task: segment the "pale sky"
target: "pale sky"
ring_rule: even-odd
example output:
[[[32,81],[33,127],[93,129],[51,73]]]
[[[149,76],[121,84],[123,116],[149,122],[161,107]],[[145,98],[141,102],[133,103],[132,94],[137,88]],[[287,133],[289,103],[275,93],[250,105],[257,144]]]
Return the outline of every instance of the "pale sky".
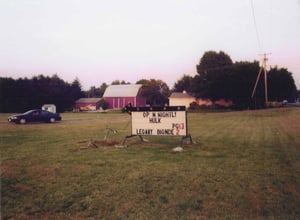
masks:
[[[270,53],[268,65],[287,68],[293,75],[298,89],[300,89],[300,0],[252,0],[256,24],[253,17],[251,0],[110,0],[0,0],[0,76],[17,78],[22,77],[30,77],[41,74],[50,76],[56,74],[65,81],[72,82],[77,76],[85,90],[93,86],[99,87],[104,82],[109,84],[115,80],[123,80],[133,83],[142,78],[148,79],[152,78],[164,80],[171,89],[175,82],[185,74],[190,75],[196,74],[196,66],[205,52],[211,50],[218,51],[222,50],[230,56],[233,61],[251,61],[263,59],[259,54]]]

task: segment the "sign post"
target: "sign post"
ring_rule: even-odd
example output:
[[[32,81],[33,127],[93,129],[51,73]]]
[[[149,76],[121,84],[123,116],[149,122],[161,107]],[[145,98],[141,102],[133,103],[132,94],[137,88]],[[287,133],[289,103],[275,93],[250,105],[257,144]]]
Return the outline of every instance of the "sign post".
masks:
[[[131,135],[126,136],[123,142],[124,145],[127,139],[136,136],[140,136],[141,140],[145,140],[141,136],[153,136],[151,135],[160,136],[173,136],[182,138],[181,145],[183,145],[185,139],[189,139],[192,145],[192,140],[191,136],[188,132],[187,119],[186,109],[185,106],[176,106],[154,107],[132,107],[130,106],[125,109],[131,116]]]

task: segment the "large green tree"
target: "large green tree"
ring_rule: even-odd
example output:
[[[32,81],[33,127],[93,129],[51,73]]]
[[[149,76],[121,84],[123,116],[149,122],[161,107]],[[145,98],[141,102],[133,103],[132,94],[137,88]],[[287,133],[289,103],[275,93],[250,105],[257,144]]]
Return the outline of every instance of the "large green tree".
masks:
[[[137,80],[136,84],[142,84],[142,95],[147,98],[146,99],[147,104],[152,105],[150,106],[164,105],[168,103],[168,98],[170,94],[170,90],[168,86],[164,81],[157,79],[152,79],[148,80],[146,79],[142,79],[138,81]]]
[[[284,68],[280,68],[276,67],[275,68],[271,68],[268,72],[268,92],[269,100],[272,101],[280,101],[287,100],[290,102],[294,102],[297,96],[297,89],[291,72]]]
[[[193,79],[193,77],[192,76],[184,75],[176,82],[175,82],[174,86],[172,90],[172,91],[177,92],[181,92],[185,91],[189,93],[191,92],[191,87]]]
[[[262,75],[257,87],[255,95],[252,100],[251,96],[260,67],[259,66],[259,62],[255,61],[253,62],[237,62],[233,65],[229,75],[228,74],[228,79],[230,83],[227,88],[230,92],[229,100],[233,101],[235,107],[239,109],[245,109],[255,105],[257,107],[264,107],[264,84],[262,80]]]
[[[229,55],[221,51],[219,52],[209,51],[204,53],[204,54],[200,60],[199,64],[196,66],[198,74],[194,78],[191,88],[192,93],[198,98],[207,98],[212,100],[216,100],[221,98],[228,99],[230,96],[228,88],[229,88],[231,82],[228,78],[228,76],[232,67],[233,63]]]
[[[214,51],[206,51],[200,60],[199,64],[196,67],[198,74],[205,74],[210,70],[218,69],[226,67],[231,66],[233,63],[229,55],[222,51],[218,52]]]
[[[89,90],[85,92],[85,97],[90,98],[102,97],[105,91],[108,86],[106,83],[102,83],[100,87],[98,87],[98,88],[94,86],[90,87],[90,89]]]

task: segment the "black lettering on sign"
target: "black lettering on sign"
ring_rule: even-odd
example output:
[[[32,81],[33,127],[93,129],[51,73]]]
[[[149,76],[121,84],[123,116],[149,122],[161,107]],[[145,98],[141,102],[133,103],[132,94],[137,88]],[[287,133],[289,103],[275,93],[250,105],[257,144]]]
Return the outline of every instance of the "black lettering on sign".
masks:
[[[149,116],[149,112],[143,112],[143,116],[144,118]]]
[[[174,135],[173,130],[174,129],[157,129],[157,135],[170,135],[170,136]]]
[[[159,118],[149,118],[149,123],[161,123],[161,119]]]
[[[176,112],[175,111],[173,112],[158,112],[158,117],[171,118],[177,117],[176,116]]]
[[[154,130],[151,129],[136,129],[136,134],[139,135],[152,135],[152,131]]]

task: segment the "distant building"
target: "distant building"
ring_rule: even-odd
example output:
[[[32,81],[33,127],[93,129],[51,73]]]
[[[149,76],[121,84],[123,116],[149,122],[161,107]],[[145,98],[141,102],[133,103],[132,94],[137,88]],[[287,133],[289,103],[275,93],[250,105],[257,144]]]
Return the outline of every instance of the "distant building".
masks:
[[[172,106],[186,106],[186,108],[189,108],[190,104],[191,103],[196,101],[195,97],[193,97],[184,91],[182,93],[178,92],[174,92],[170,95],[169,100],[169,105]]]
[[[146,104],[146,98],[142,96],[141,92],[142,90],[142,85],[138,84],[127,84],[125,85],[111,85],[107,87],[103,96],[104,100],[109,103],[109,109],[120,109],[124,107],[129,103],[131,103],[133,107],[141,106],[145,106]]]
[[[53,104],[45,104],[42,106],[42,110],[45,110],[51,112],[56,113],[56,106]]]
[[[100,109],[100,101],[103,99],[101,98],[79,98],[75,103],[74,111],[95,111]]]

